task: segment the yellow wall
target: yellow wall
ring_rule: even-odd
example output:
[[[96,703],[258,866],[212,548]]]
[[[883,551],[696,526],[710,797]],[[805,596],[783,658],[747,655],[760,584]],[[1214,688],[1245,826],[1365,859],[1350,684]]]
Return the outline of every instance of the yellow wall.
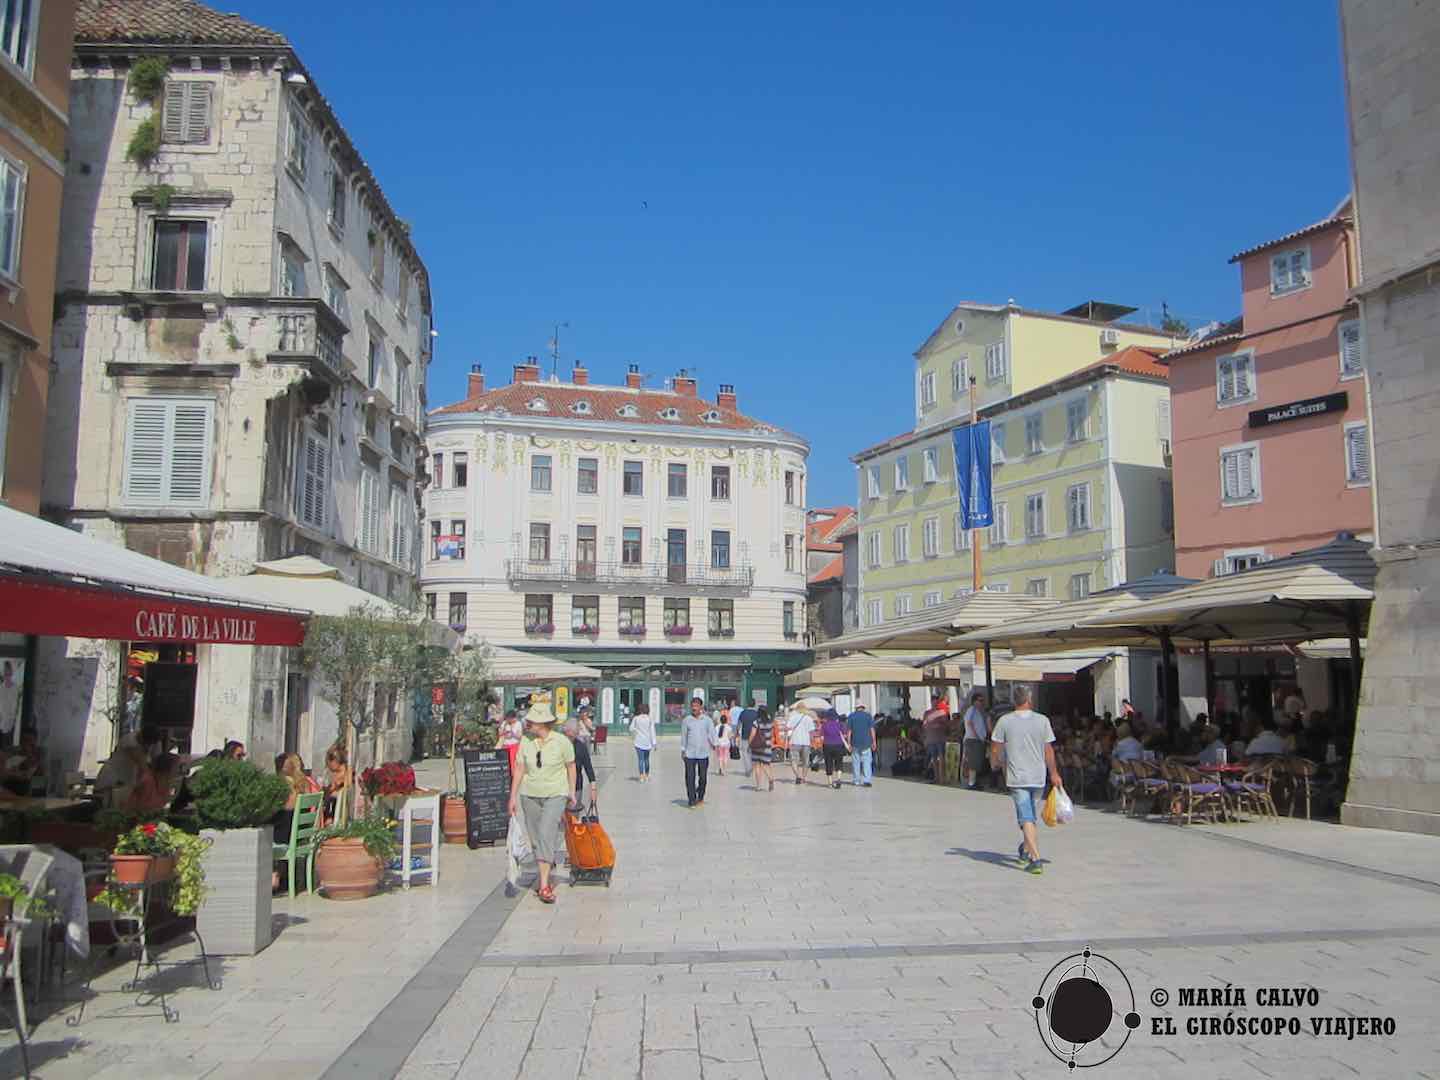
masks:
[[[1165,334],[1139,332],[1091,323],[1016,313],[1012,322],[1013,357],[1010,394],[1017,395],[1047,384],[1131,345],[1167,348],[1172,347],[1172,339]],[[1119,340],[1118,346],[1100,346],[1100,336],[1103,329],[1115,329]]]
[[[953,390],[953,364],[963,357],[968,357],[968,372],[977,376],[978,404],[983,406],[1005,395],[1004,384],[987,384],[985,378],[985,346],[1004,341],[1006,316],[1002,313],[966,309],[951,314],[944,325],[931,336],[935,339],[917,353],[915,393],[918,429],[958,418],[968,418],[971,406],[967,387],[957,394]],[[927,373],[934,373],[938,398],[933,408],[920,408],[920,379]],[[963,320],[963,329],[957,333],[956,323]]]

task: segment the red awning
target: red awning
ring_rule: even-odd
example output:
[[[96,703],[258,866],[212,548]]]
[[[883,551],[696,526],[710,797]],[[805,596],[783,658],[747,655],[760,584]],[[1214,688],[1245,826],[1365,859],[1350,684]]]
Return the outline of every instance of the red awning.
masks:
[[[0,573],[0,631],[30,634],[135,641],[297,646],[304,642],[307,621],[302,613],[253,608],[200,598],[180,599],[120,587],[58,580],[23,574]]]

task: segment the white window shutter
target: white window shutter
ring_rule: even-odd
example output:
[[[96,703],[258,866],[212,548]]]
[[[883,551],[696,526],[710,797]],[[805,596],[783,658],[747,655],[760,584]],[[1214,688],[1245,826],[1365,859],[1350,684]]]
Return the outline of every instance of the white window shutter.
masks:
[[[181,81],[168,81],[165,86],[162,107],[162,141],[166,143],[182,143],[186,141],[187,106],[187,87],[193,84]]]
[[[1238,453],[1230,453],[1222,456],[1222,497],[1226,499],[1239,498],[1239,469],[1238,460],[1240,456]]]
[[[1225,576],[1228,569],[1228,560],[1223,557],[1214,560],[1212,564],[1212,576],[1217,577]]]
[[[1340,349],[1342,373],[1346,375],[1360,374],[1364,369],[1363,350],[1363,342],[1360,324],[1357,320],[1340,325]]]
[[[203,143],[210,141],[213,86],[207,82],[192,82],[186,112],[188,142]]]
[[[166,401],[136,400],[130,402],[129,417],[126,433],[125,491],[128,502],[159,503],[165,500],[165,487],[164,480],[168,418],[169,410]]]
[[[1288,257],[1283,255],[1272,256],[1272,266],[1271,270],[1272,280],[1272,289],[1279,290],[1286,288],[1289,281],[1289,266]]]
[[[299,496],[299,515],[306,524],[322,529],[326,527],[329,465],[329,450],[327,440],[308,430],[305,435],[303,468]]]
[[[1249,397],[1253,392],[1253,358],[1247,355],[1234,357],[1234,394],[1237,399],[1243,399]]]
[[[1235,457],[1237,468],[1237,497],[1248,498],[1254,494],[1254,467],[1253,452],[1248,450],[1238,453]]]
[[[1171,404],[1168,398],[1160,400],[1157,404],[1157,434],[1160,439],[1170,440],[1172,436],[1171,413]]]
[[[1367,437],[1368,433],[1366,426],[1356,426],[1346,430],[1347,476],[1351,482],[1364,482],[1370,480],[1370,451]]]
[[[178,505],[204,505],[208,500],[211,420],[213,407],[212,403],[206,402],[176,402],[173,407],[173,422],[171,440],[171,462],[168,499]]]
[[[1223,357],[1218,360],[1217,371],[1217,401],[1224,402],[1231,400],[1234,396],[1234,388],[1233,361],[1231,357]]]

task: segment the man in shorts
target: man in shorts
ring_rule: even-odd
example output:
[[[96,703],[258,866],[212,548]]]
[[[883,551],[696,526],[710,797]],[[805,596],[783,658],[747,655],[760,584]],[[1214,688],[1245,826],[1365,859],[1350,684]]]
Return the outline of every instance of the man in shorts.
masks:
[[[945,743],[950,719],[949,709],[945,707],[942,695],[934,694],[931,705],[922,719],[922,727],[926,756],[926,763],[931,783],[940,783],[943,778]]]
[[[1024,868],[1033,875],[1043,873],[1037,840],[1037,818],[1047,776],[1052,786],[1063,789],[1054,751],[1055,736],[1048,717],[1031,709],[1031,692],[1021,685],[1012,694],[1014,709],[1000,718],[991,736],[990,751],[992,767],[998,772],[1003,762],[1006,783],[1014,803],[1017,821],[1023,837],[1017,853]]]
[[[787,717],[787,726],[788,756],[795,783],[800,786],[806,783],[805,774],[808,770],[809,766],[811,736],[814,729],[814,717],[808,710],[793,706]]]

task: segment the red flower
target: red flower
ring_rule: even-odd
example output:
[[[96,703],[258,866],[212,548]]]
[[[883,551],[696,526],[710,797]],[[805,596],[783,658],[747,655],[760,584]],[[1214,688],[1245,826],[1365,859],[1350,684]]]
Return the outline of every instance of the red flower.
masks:
[[[148,836],[153,836],[158,832],[158,827],[156,823],[149,823],[142,826],[142,831]]]

